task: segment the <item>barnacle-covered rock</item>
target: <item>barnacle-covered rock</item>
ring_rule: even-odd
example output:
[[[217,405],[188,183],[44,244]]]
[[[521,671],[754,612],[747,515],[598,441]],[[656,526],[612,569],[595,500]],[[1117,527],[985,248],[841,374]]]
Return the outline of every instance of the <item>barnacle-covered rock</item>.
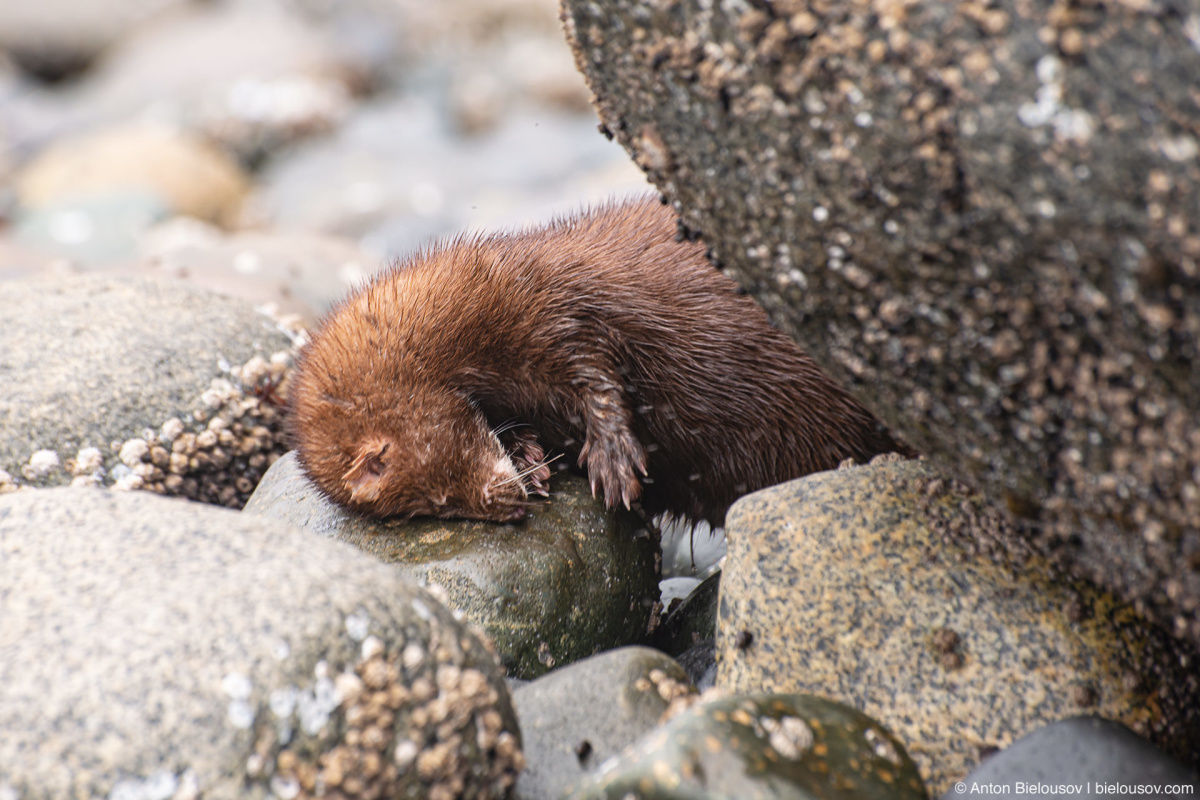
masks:
[[[296,337],[246,303],[164,280],[79,275],[0,282],[0,370],[6,381],[0,399],[0,467],[9,475],[0,488],[73,484],[147,490],[240,508],[268,466],[285,450],[281,417]]]
[[[436,599],[389,567],[348,547],[270,520],[144,494],[59,487],[0,496],[0,615],[4,620],[4,680],[0,682],[0,795],[7,798],[90,797],[324,798],[505,798],[525,760],[508,691],[492,652]]]

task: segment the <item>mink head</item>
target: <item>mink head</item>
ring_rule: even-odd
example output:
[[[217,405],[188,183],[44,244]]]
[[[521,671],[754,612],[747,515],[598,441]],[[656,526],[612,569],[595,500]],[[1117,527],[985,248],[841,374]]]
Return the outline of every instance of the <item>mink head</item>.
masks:
[[[324,392],[318,397],[299,397],[291,420],[301,462],[316,484],[335,501],[358,512],[377,517],[426,516],[513,522],[524,517],[528,493],[509,455],[480,412],[463,397],[450,392],[425,395],[391,393],[386,397],[336,397]]]

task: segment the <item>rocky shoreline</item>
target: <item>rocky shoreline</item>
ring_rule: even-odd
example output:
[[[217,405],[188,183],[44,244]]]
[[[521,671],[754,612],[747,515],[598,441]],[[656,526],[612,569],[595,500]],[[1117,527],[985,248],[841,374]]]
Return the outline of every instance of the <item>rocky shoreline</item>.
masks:
[[[649,190],[640,170],[597,126],[551,1],[459,0],[436,8],[425,4],[47,0],[43,10],[0,8],[0,466],[0,800],[75,797],[150,800],[213,798],[914,798],[998,793],[1114,795],[1200,783],[1200,660],[1187,616],[1200,550],[1186,486],[1174,495],[1184,523],[1128,546],[1113,543],[1099,572],[1029,534],[1026,501],[1039,496],[994,441],[978,457],[1012,469],[1011,492],[955,463],[928,423],[945,401],[936,382],[880,411],[927,453],[917,461],[887,455],[754,493],[735,504],[724,532],[661,529],[635,513],[608,513],[569,469],[552,476],[551,497],[519,525],[363,519],[330,504],[299,472],[284,433],[289,375],[308,328],[352,287],[430,237],[538,220],[614,193]],[[735,255],[725,224],[742,206],[706,195],[666,122],[681,94],[660,98],[659,121],[619,107],[611,80],[588,65],[620,40],[570,1],[576,55],[599,95],[604,126],[687,214],[723,266],[759,293],[782,326],[803,339],[816,321],[787,321],[792,285],[751,265],[783,262],[780,249]],[[800,263],[804,290],[839,284],[827,358],[858,393],[881,367],[855,358],[860,340],[885,353],[913,320],[936,318],[940,299],[918,304],[898,288],[865,307],[879,282],[859,232],[835,219],[847,242],[819,236],[830,283]],[[758,88],[743,89],[734,51],[695,42],[652,56],[660,29],[686,6],[665,2],[636,18],[646,38],[627,47],[698,95],[769,132]],[[731,33],[765,51],[759,68],[792,75],[800,105],[815,120],[835,103],[784,68],[826,28],[848,42],[856,28],[819,3],[743,8]],[[1168,256],[1159,284],[1172,317],[1135,298],[1145,323],[1164,335],[1161,363],[1187,349],[1194,295]],[[1104,575],[1143,553],[1179,555],[1159,598],[1141,599]],[[1131,384],[1127,406],[1188,446],[1190,417],[1152,413],[1158,384]],[[858,130],[879,130],[887,116],[840,86]],[[1160,203],[1168,233],[1176,197],[1195,191],[1189,172],[1170,175]],[[986,329],[986,350],[1009,360],[1025,352],[1026,338]],[[975,22],[991,37],[1021,27],[989,6]],[[771,243],[771,206],[754,190],[756,241]],[[845,208],[824,199],[806,217],[824,231]],[[918,53],[898,21],[885,46]],[[1147,438],[1130,471],[1166,451]],[[929,350],[896,375],[925,374]],[[918,201],[897,193],[890,220]],[[1074,135],[1070,117],[1038,128]],[[1067,27],[1089,42],[1091,17]],[[1078,57],[1060,30],[1059,58]],[[790,191],[806,203],[820,182]],[[100,6],[123,27],[91,17]]]

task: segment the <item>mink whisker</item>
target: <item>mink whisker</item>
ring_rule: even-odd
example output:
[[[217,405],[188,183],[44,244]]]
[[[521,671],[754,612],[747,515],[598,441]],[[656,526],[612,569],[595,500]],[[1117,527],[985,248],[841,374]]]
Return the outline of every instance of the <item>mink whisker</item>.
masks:
[[[497,436],[511,430],[521,427],[529,427],[529,423],[522,422],[514,417],[497,426],[493,431]]]
[[[542,467],[546,466],[564,456],[561,453],[554,456],[535,463],[526,469],[519,472],[513,476],[502,481],[496,484],[497,487],[504,486],[514,482],[521,481],[526,477],[533,473]]]

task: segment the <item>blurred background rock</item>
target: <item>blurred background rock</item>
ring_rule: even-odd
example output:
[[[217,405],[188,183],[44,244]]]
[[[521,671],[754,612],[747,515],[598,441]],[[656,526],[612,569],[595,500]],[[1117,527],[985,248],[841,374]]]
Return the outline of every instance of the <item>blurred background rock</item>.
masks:
[[[104,271],[166,274],[314,319],[353,284],[432,237],[467,228],[519,225],[601,198],[648,188],[644,178],[621,149],[598,134],[586,87],[562,36],[555,0],[455,0],[430,4],[412,0],[49,0],[37,3],[0,2],[0,280],[47,271]]]

